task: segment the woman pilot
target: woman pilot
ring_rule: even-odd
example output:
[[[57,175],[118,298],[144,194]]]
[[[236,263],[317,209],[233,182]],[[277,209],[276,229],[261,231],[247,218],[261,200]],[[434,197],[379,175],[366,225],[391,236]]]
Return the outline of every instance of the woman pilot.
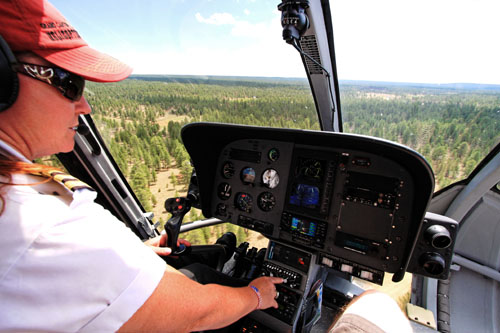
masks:
[[[169,266],[110,213],[94,202],[97,193],[83,185],[69,189],[57,182],[61,176],[50,167],[30,162],[37,158],[73,149],[78,116],[90,113],[91,109],[83,96],[85,80],[108,82],[124,80],[132,69],[111,57],[89,47],[74,28],[49,2],[42,0],[7,0],[0,3],[0,34],[8,44],[16,59],[15,65],[4,44],[0,83],[1,90],[10,92],[3,102],[0,116],[0,331],[160,331],[167,332],[198,331],[226,326],[254,310],[277,306],[275,284],[283,282],[280,278],[262,277],[251,282],[249,286],[234,288],[213,284],[201,285]],[[150,241],[157,252],[165,253],[165,249],[157,246],[166,242],[164,238]]]

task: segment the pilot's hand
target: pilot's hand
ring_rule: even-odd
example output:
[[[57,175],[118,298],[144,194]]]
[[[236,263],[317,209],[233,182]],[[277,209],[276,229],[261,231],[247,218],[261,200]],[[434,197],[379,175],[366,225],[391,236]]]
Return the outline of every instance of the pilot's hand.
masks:
[[[278,277],[269,277],[263,276],[265,277],[260,277],[250,282],[249,286],[255,286],[259,290],[261,297],[261,303],[259,309],[265,309],[271,307],[277,308],[278,304],[276,300],[278,295],[275,284],[283,283],[283,279]]]
[[[170,247],[166,247],[167,241],[167,234],[165,233],[161,235],[150,239],[149,239],[144,242],[144,244],[148,245],[155,253],[161,256],[166,256],[170,255],[172,251]],[[186,246],[191,246],[190,242],[186,240],[182,239],[178,239],[177,244],[178,247],[180,244],[184,244]]]

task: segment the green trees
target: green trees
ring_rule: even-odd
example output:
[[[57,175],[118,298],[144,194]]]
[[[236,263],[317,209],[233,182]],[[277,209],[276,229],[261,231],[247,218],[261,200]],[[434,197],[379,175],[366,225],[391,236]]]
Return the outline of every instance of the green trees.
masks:
[[[129,182],[137,197],[143,206],[146,211],[151,211],[152,207],[152,195],[149,189],[149,177],[150,179],[149,171],[144,164],[137,164],[132,167]]]
[[[212,78],[143,76],[116,83],[102,84],[88,83],[88,98],[93,108],[95,120],[116,161],[142,200],[154,205],[152,195],[146,189],[157,182],[162,172],[175,167],[175,175],[168,179],[169,184],[162,184],[162,189],[176,190],[179,185],[187,186],[191,172],[189,157],[182,144],[180,135],[183,124],[195,121],[208,121],[292,128],[319,129],[314,103],[306,80],[292,80],[240,78]],[[407,145],[424,155],[433,167],[439,188],[468,175],[475,166],[500,139],[500,93],[496,91],[473,91],[427,87],[375,84],[341,84],[341,107],[344,131],[380,137]]]
[[[341,88],[341,100],[345,131],[355,133],[378,136],[407,145],[424,155],[434,169],[436,180],[436,189],[441,188],[468,175],[474,167],[500,140],[500,91],[473,91],[427,87],[393,86],[385,86],[381,83],[376,85],[346,85]]]

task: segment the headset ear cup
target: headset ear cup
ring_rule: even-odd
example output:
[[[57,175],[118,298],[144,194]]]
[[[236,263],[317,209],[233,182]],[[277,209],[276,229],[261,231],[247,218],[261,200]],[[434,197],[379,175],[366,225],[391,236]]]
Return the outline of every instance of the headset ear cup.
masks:
[[[16,72],[12,70],[11,64],[17,63],[15,57],[5,40],[4,40],[0,34],[0,112],[5,110],[15,103],[19,92],[19,80]]]

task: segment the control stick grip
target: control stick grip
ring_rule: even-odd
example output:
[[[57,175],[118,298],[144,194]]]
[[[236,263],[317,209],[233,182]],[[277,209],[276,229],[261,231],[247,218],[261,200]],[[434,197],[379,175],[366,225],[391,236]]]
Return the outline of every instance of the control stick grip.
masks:
[[[178,236],[179,234],[183,219],[186,214],[191,208],[190,200],[186,198],[178,197],[176,198],[170,198],[165,201],[165,207],[166,211],[172,214],[172,216],[165,225],[165,230],[168,236],[167,241],[167,246],[171,248],[173,252],[170,254],[176,255],[181,254],[186,249],[184,245],[177,247]]]

